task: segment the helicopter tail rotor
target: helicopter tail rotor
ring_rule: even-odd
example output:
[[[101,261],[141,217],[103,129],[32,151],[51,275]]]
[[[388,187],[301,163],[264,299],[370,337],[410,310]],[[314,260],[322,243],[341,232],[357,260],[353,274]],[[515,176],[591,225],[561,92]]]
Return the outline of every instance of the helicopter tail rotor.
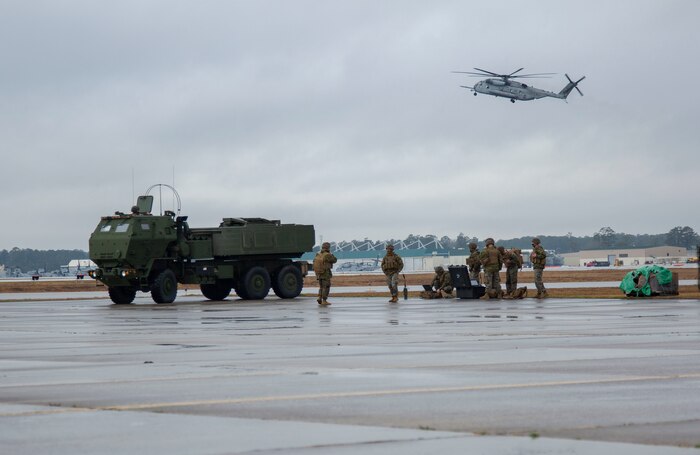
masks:
[[[565,76],[569,82],[559,93],[556,97],[562,99],[566,99],[570,93],[574,88],[578,91],[581,96],[583,96],[583,94],[579,88],[578,89],[578,85],[585,77],[585,76],[574,82],[566,73]]]
[[[565,74],[565,75],[568,80],[570,84],[573,84],[573,88],[575,88],[582,97],[583,95],[582,91],[578,88],[578,83],[585,79],[585,76],[582,77],[578,80],[574,82],[568,75],[569,74]]]

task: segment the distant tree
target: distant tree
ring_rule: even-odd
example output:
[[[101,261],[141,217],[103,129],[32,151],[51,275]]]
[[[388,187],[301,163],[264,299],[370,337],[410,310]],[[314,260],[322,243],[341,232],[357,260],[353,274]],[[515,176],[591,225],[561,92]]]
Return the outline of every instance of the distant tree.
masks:
[[[0,251],[0,264],[4,265],[8,268],[18,268],[23,272],[27,272],[42,269],[48,272],[59,270],[61,266],[68,264],[70,260],[77,259],[88,259],[87,252],[80,250],[44,250],[22,249],[15,247],[11,250],[4,250]]]
[[[456,239],[454,243],[454,248],[461,249],[466,249],[468,246],[469,240],[465,234],[460,232]]]
[[[636,236],[624,233],[616,234],[615,244],[617,248],[636,248]]]
[[[610,248],[615,246],[615,232],[612,228],[608,227],[602,227],[593,237],[599,247]]]
[[[444,236],[440,238],[440,242],[444,248],[449,249],[455,248],[454,247],[454,243],[455,243],[450,237],[445,235],[446,236]]]
[[[669,245],[690,248],[698,244],[698,235],[691,227],[687,226],[682,227],[678,226],[671,229],[666,236],[666,241]]]

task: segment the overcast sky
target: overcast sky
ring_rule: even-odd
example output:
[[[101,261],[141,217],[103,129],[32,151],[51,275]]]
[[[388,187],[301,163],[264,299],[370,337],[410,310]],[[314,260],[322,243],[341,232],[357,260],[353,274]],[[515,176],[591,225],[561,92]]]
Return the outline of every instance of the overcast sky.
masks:
[[[59,1],[6,0],[0,3],[0,248],[88,249],[88,239],[100,216],[130,209],[135,197],[154,183],[175,184],[192,227],[214,226],[224,217],[257,216],[316,226],[317,240],[405,238],[410,233],[505,238],[527,235],[591,235],[605,225],[624,233],[663,233],[678,225],[700,228],[700,215],[695,194],[700,162],[700,94],[696,81],[700,72],[700,1],[660,1],[339,1]],[[528,80],[532,85],[557,92],[566,84],[565,75],[585,79],[567,102],[551,98],[515,103],[458,88],[480,80],[451,71],[471,71],[473,66],[504,74],[525,66],[523,73],[555,72],[553,78]]]

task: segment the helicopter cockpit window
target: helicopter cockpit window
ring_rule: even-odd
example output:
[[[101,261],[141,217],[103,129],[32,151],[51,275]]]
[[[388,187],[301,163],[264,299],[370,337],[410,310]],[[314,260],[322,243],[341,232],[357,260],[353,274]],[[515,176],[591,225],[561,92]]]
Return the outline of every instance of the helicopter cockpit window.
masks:
[[[146,231],[150,230],[150,225],[147,223],[141,223],[140,227],[141,227],[142,230]]]
[[[100,228],[100,232],[109,232],[111,231],[112,225],[108,223],[106,223]]]
[[[129,223],[128,223],[125,222],[118,225],[117,226],[115,232],[119,233],[123,233],[127,231],[129,227]]]

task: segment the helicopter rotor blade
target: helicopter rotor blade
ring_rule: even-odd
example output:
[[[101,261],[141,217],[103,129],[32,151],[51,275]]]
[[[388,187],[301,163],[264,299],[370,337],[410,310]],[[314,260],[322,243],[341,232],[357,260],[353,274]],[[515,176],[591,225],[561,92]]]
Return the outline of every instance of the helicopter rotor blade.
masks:
[[[515,74],[524,69],[525,68],[521,68],[509,74],[508,77],[513,77]],[[523,77],[521,76],[515,76],[518,77]]]
[[[488,71],[478,68],[475,67],[474,69],[482,72],[487,74],[483,74],[485,75],[490,75],[499,77],[503,77],[506,75],[502,75],[492,72]]]
[[[452,73],[468,74],[469,75],[473,76],[488,77],[492,75],[487,74],[463,71],[452,71]]]
[[[514,78],[518,78],[537,77],[546,77],[558,74],[556,73],[529,73],[531,74],[527,74],[512,76]]]

